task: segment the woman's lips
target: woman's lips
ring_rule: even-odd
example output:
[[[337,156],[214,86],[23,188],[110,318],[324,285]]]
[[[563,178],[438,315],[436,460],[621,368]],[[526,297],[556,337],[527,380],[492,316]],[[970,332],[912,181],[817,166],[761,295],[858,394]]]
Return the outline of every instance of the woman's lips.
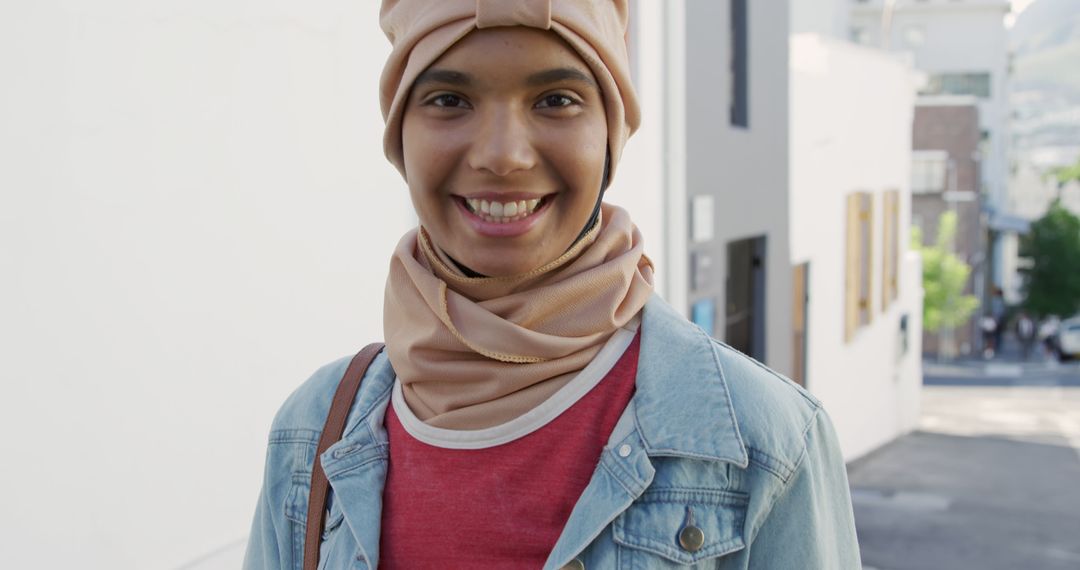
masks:
[[[531,198],[537,202],[529,205],[529,200],[506,201],[486,200],[456,196],[454,200],[467,223],[479,234],[490,237],[510,237],[523,234],[530,230],[546,212],[554,198],[554,195],[547,195],[543,199]],[[506,216],[508,204],[514,204],[509,213],[513,213],[513,216]],[[476,211],[470,208],[470,204],[478,205]],[[527,213],[523,214],[519,210],[523,210]],[[484,212],[484,206],[488,211]],[[497,218],[494,214],[500,214]]]

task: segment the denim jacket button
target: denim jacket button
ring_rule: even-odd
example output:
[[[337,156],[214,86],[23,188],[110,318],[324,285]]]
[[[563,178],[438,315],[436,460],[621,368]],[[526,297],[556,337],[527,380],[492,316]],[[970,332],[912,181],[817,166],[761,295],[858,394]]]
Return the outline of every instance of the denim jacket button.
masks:
[[[576,558],[562,567],[562,570],[585,570],[585,565],[580,559]]]
[[[688,525],[679,532],[679,542],[683,549],[689,552],[695,552],[701,549],[704,544],[704,535],[701,529],[693,525]]]
[[[618,448],[618,455],[623,458],[628,457],[631,453],[632,449],[629,444],[624,444]]]

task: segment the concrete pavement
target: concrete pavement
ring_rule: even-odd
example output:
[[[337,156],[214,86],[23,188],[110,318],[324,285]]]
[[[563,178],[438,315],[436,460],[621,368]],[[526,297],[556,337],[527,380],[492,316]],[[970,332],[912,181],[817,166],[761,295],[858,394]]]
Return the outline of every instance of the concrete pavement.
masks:
[[[856,519],[865,567],[881,570],[1021,569],[1080,570],[1080,368],[1073,364],[1065,365],[1043,361],[1024,363],[1006,360],[989,363],[974,361],[943,366],[927,362],[921,428],[848,466]]]

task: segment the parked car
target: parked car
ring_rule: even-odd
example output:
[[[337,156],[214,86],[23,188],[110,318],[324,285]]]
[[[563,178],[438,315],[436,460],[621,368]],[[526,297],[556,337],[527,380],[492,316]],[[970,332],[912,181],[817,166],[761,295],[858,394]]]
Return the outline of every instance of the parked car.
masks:
[[[1060,360],[1068,360],[1074,358],[1080,358],[1080,316],[1061,321],[1056,333],[1053,344],[1058,354]]]

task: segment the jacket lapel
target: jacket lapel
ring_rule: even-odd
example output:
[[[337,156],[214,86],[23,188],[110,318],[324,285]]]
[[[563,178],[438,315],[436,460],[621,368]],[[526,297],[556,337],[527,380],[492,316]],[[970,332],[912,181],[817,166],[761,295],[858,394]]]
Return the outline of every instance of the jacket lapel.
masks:
[[[651,456],[684,457],[730,463],[743,467],[748,465],[748,455],[739,431],[730,397],[713,342],[700,328],[690,323],[654,294],[644,309],[635,394],[610,437],[591,480],[575,507],[544,568],[560,568],[584,550],[616,518],[641,496],[657,474]]]
[[[320,459],[337,503],[368,567],[373,569],[378,567],[383,493],[388,466],[389,452],[388,439],[383,422],[394,378],[394,373],[384,352],[375,359],[365,375],[350,414],[344,437],[325,451]]]
[[[701,329],[684,318],[655,293],[644,309],[635,395],[631,403],[635,412],[637,423],[650,455],[684,457],[728,462],[744,468],[748,465],[748,455],[740,433],[724,373],[721,367],[715,342]]]
[[[655,469],[648,457],[638,431],[634,428],[632,414],[624,413],[617,424],[588,485],[577,502],[556,544],[544,565],[544,569],[561,568],[587,547],[617,516],[628,508],[650,485],[655,474]]]

